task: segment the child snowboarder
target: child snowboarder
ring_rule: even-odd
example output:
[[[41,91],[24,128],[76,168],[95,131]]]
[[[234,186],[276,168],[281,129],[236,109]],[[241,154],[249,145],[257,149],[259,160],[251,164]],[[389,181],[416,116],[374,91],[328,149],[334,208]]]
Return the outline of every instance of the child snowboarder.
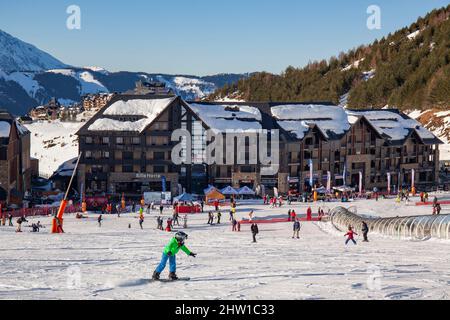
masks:
[[[354,232],[352,227],[350,226],[349,225],[349,230],[345,236],[343,237],[348,237],[345,243],[347,246],[350,241],[352,241],[356,246],[357,244],[358,243],[354,240],[354,236],[359,234]]]
[[[259,232],[259,229],[257,224],[252,224],[251,229],[252,234],[253,238],[253,243],[254,243],[258,242],[256,240],[256,236]]]
[[[157,229],[162,231],[164,230],[163,226],[164,220],[163,218],[158,216],[157,219],[157,225],[158,223]]]
[[[300,239],[299,234],[301,227],[300,221],[298,220],[297,219],[294,223],[293,228],[293,233],[294,231],[292,239],[296,239],[294,238]]]
[[[141,230],[143,230],[144,216],[145,215],[141,214],[139,219],[139,223]]]
[[[159,265],[156,269],[153,274],[153,280],[159,280],[162,273],[166,267],[168,260],[170,264],[170,269],[169,280],[175,281],[179,279],[176,274],[176,256],[180,250],[180,249],[189,256],[196,258],[196,254],[192,252],[185,246],[185,242],[188,238],[187,234],[183,232],[178,232],[175,236],[164,249],[161,261]]]

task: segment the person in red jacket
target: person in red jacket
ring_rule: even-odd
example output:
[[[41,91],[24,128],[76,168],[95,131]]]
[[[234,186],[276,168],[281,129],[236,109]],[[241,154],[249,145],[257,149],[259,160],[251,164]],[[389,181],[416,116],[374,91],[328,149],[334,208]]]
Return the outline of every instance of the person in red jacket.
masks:
[[[312,220],[312,211],[311,207],[308,207],[307,212],[307,220],[310,221]]]
[[[354,238],[355,235],[359,235],[355,232],[354,232],[352,227],[350,226],[349,225],[349,230],[345,236],[346,237],[348,237],[345,244],[348,245],[348,244],[351,240],[356,246],[357,244],[357,243]]]

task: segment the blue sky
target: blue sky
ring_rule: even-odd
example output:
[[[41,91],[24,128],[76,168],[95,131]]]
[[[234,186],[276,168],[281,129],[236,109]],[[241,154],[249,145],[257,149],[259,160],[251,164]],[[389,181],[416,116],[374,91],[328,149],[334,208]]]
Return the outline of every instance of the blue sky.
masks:
[[[289,0],[228,0],[224,1],[208,0],[133,0],[123,1],[89,0],[18,0],[14,1],[0,0],[0,29],[36,46],[68,64],[79,66],[100,66],[112,71],[124,70],[157,73],[170,73],[203,75],[219,73],[266,71],[277,73],[282,72],[288,65],[303,66],[311,60],[326,58],[381,37],[410,24],[433,9],[448,5],[449,0],[319,0],[311,1]],[[381,8],[382,30],[369,30],[366,25],[368,5],[377,5]],[[66,29],[67,7],[74,4],[81,8],[81,30]]]

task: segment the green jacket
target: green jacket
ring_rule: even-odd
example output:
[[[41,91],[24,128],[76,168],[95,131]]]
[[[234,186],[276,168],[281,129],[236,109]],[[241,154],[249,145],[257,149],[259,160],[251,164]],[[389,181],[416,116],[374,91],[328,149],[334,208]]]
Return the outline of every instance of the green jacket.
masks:
[[[172,238],[168,245],[166,246],[164,250],[164,254],[168,255],[169,253],[170,252],[174,257],[180,250],[180,249],[188,255],[192,254],[191,253],[191,251],[184,245],[182,245],[180,246],[176,238]]]

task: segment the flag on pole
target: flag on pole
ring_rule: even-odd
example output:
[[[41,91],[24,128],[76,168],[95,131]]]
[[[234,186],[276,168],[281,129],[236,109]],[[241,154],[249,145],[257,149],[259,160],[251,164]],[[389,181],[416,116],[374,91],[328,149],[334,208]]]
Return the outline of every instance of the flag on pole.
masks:
[[[346,164],[344,164],[343,179],[343,186],[346,186],[346,181],[347,169]]]
[[[387,173],[387,186],[388,194],[391,194],[391,173]]]
[[[327,173],[327,192],[329,192],[330,194],[331,190],[331,173],[329,170]]]
[[[359,193],[362,194],[363,188],[363,173],[361,172],[359,172]]]
[[[310,186],[311,188],[315,187],[313,185],[314,182],[313,177],[313,169],[314,171],[313,164],[313,160],[311,159],[309,160],[310,174]]]
[[[411,188],[414,188],[415,186],[415,169],[412,169],[411,184]]]

